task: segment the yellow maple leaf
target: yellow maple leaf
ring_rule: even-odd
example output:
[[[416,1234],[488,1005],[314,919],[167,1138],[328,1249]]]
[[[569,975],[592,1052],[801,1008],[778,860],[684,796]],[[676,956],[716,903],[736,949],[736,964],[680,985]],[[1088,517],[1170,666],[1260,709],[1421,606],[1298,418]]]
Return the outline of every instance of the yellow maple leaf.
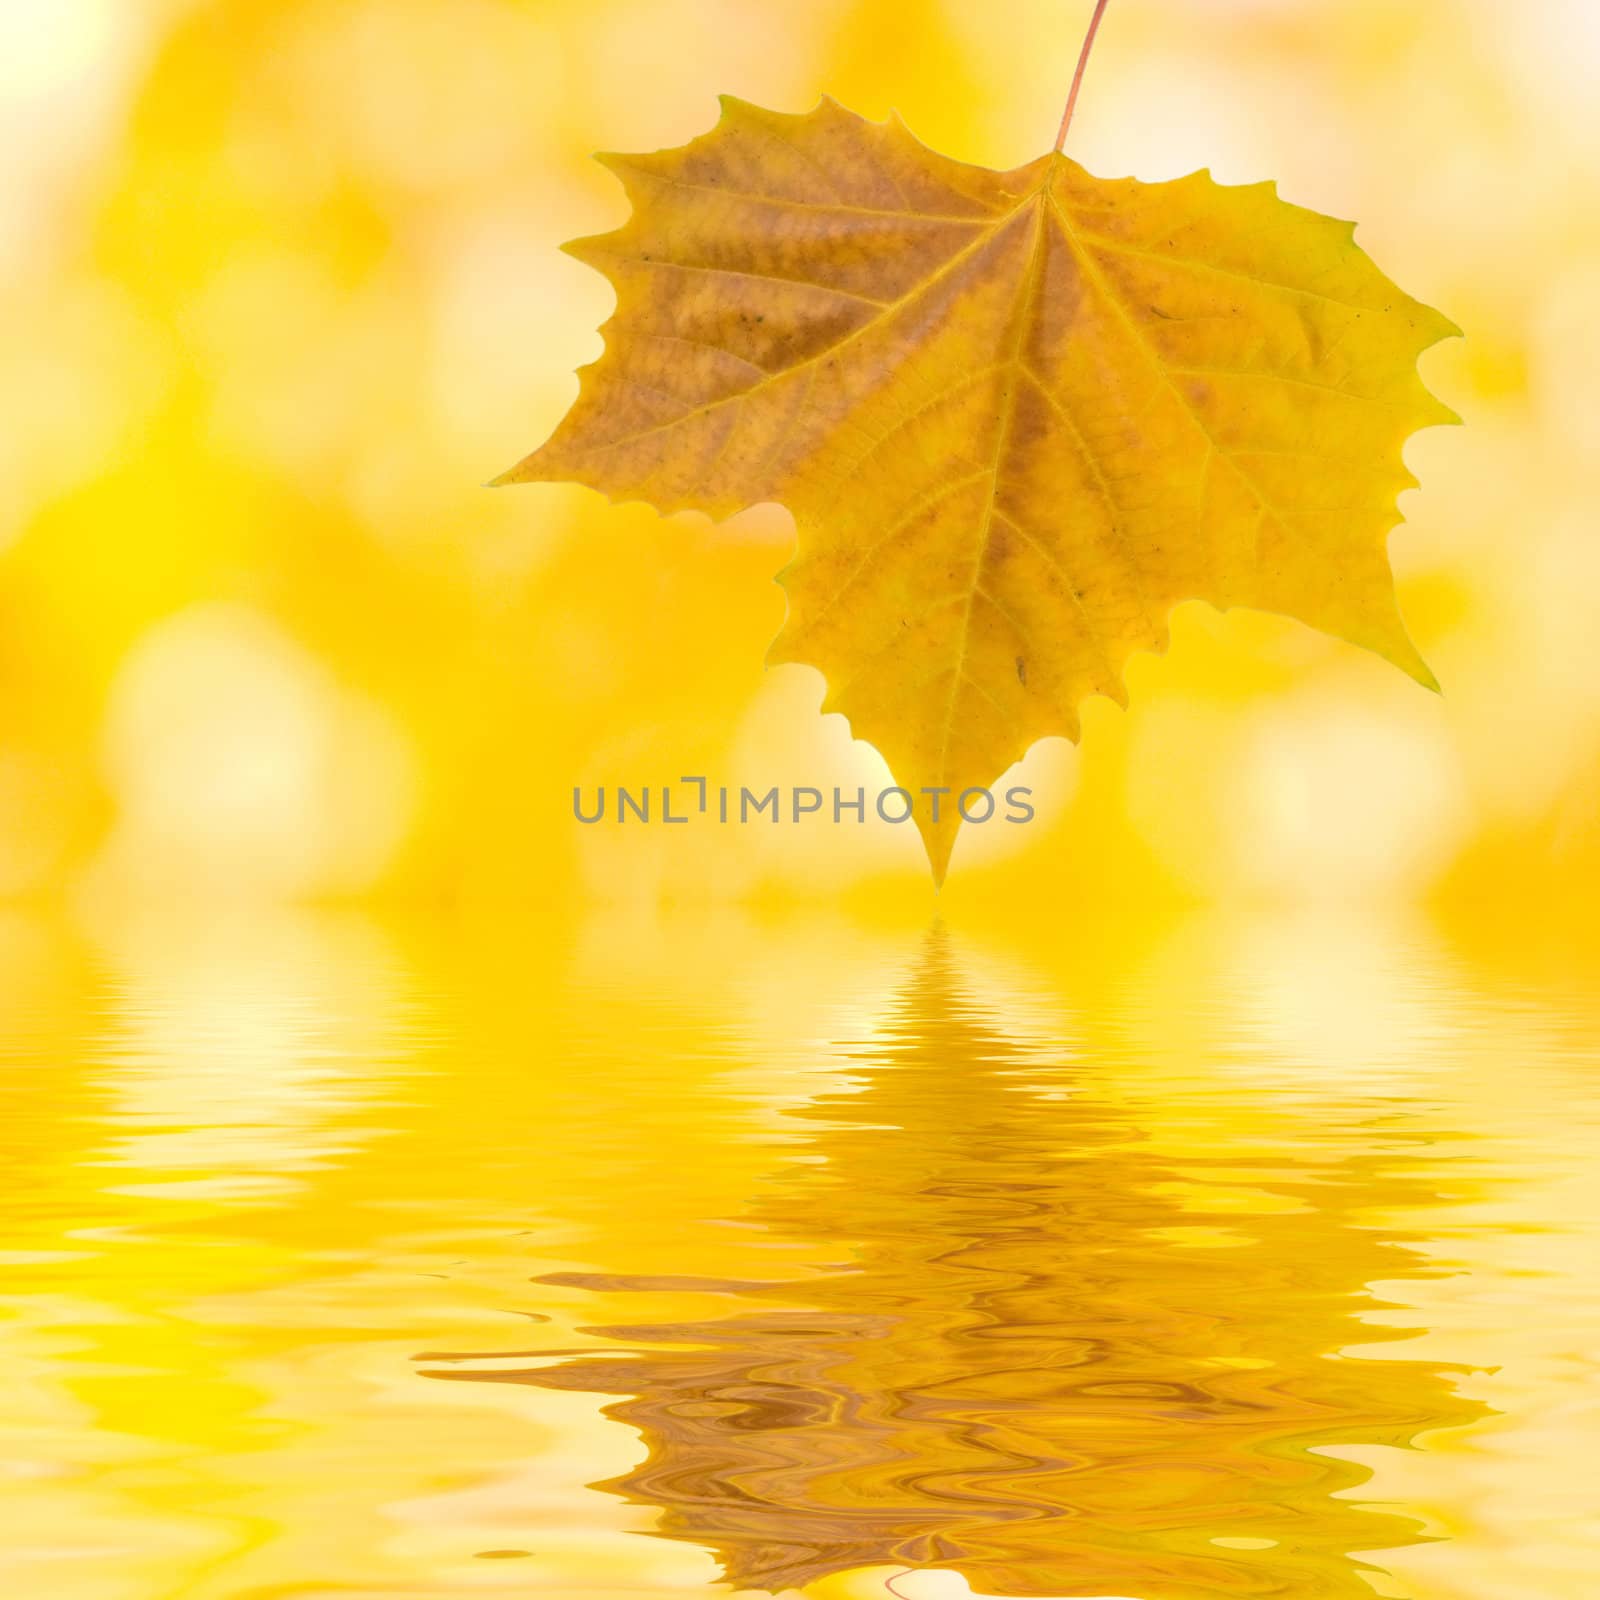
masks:
[[[499,481],[576,480],[616,497],[725,516],[763,500],[782,503],[797,521],[798,555],[782,575],[790,612],[769,659],[810,663],[829,681],[823,710],[842,713],[918,800],[917,819],[936,878],[942,880],[959,823],[957,796],[991,782],[1045,735],[1078,736],[1080,701],[1096,692],[1126,704],[1122,670],[1133,651],[1164,649],[1169,611],[1186,598],[1284,613],[1376,652],[1431,688],[1435,684],[1399,617],[1385,545],[1410,476],[1401,449],[1414,430],[1457,418],[1422,386],[1417,356],[1458,328],[1396,287],[1354,242],[1354,226],[1281,201],[1273,185],[1219,186],[1206,171],[1166,183],[1097,179],[1058,150],[1009,173],[971,167],[928,150],[897,120],[874,124],[825,99],[807,115],[778,114],[726,97],[718,127],[684,147],[649,156],[601,155],[624,182],[634,210],[623,228],[566,247],[607,274],[619,297],[602,360],[584,370],[578,400],[549,441]]]

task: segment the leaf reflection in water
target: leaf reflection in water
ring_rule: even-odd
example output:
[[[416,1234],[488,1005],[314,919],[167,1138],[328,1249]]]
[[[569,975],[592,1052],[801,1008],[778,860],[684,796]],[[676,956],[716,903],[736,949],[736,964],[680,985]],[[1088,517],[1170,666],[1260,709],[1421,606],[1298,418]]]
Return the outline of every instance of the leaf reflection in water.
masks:
[[[648,1458],[602,1488],[662,1512],[657,1533],[714,1549],[734,1587],[777,1592],[857,1569],[905,1565],[956,1570],[981,1594],[1195,1600],[1219,1596],[1370,1597],[1362,1553],[1420,1542],[1420,1522],[1355,1497],[1371,1471],[1340,1447],[1412,1447],[1426,1432],[1473,1422],[1486,1408],[1456,1393],[1452,1367],[1349,1349],[1408,1338],[1411,1331],[1362,1320],[1380,1305],[1368,1285],[1436,1274],[1403,1233],[1372,1219],[1441,1199],[1405,1154],[1426,1136],[1398,1130],[1370,1108],[1338,1138],[1264,1152],[1260,1169],[1241,1180],[1237,1148],[1215,1162],[1231,1200],[1193,1181],[1205,1161],[1185,1156],[1181,1172],[1150,1147],[1134,1113],[1088,1094],[1083,1058],[1022,1043],[972,999],[954,950],[936,930],[870,1047],[851,1050],[853,1084],[789,1112],[812,1125],[808,1144],[742,1217],[777,1239],[832,1246],[846,1263],[830,1274],[772,1283],[563,1272],[540,1280],[609,1295],[673,1291],[727,1297],[739,1308],[711,1319],[588,1329],[622,1348],[514,1369],[428,1371],[437,1378],[625,1395],[607,1413],[640,1431]]]

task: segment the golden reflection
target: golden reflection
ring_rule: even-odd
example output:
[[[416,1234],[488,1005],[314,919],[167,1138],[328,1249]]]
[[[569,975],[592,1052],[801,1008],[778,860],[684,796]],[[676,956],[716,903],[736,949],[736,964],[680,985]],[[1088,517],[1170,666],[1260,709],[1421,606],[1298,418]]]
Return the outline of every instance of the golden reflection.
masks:
[[[1487,1416],[1440,1362],[1351,1348],[1405,1340],[1419,1330],[1365,1320],[1385,1309],[1371,1285],[1443,1275],[1387,1217],[1447,1203],[1433,1175],[1407,1157],[1431,1142],[1412,1122],[1401,1132],[1380,1101],[1350,1107],[1305,1148],[1263,1143],[1256,1165],[1241,1147],[1167,1158],[1137,1109],[1106,1092],[1108,1063],[1017,1026],[976,999],[958,950],[936,929],[867,1043],[845,1048],[849,1077],[788,1111],[807,1134],[734,1222],[831,1269],[780,1280],[588,1271],[545,1274],[539,1282],[634,1307],[670,1295],[673,1311],[582,1330],[614,1348],[529,1351],[423,1357],[430,1377],[627,1396],[608,1411],[643,1434],[647,1458],[603,1487],[661,1513],[657,1533],[714,1550],[734,1587],[779,1592],[859,1569],[912,1566],[955,1570],[982,1594],[1190,1600],[1226,1595],[1371,1596],[1365,1553],[1421,1542],[1420,1521],[1362,1500],[1371,1447],[1412,1448],[1426,1434]],[[721,1308],[686,1321],[685,1296]]]

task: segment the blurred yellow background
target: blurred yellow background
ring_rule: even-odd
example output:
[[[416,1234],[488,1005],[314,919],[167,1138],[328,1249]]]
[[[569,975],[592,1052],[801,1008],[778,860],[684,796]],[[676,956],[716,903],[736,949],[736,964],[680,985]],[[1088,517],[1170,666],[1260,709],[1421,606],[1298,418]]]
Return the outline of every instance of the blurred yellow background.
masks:
[[[883,773],[876,756],[818,713],[821,680],[800,667],[762,672],[792,531],[772,507],[719,527],[565,489],[481,487],[541,439],[569,402],[612,298],[605,282],[556,247],[621,220],[621,189],[588,152],[675,145],[711,126],[718,91],[797,111],[825,91],[872,117],[897,107],[923,139],[958,158],[1009,167],[1047,149],[1090,6],[1062,1],[790,0],[10,0],[0,11],[0,607],[0,895],[124,903],[142,897],[468,899],[574,892],[617,899],[928,895],[926,868],[910,828],[580,829],[570,816],[573,784],[713,779],[853,786]],[[1182,608],[1170,657],[1134,662],[1131,713],[1092,701],[1080,751],[1053,740],[1027,759],[1039,823],[968,838],[955,857],[949,901],[1048,905],[1064,894],[1295,898],[1439,895],[1570,906],[1600,877],[1600,539],[1600,211],[1600,122],[1592,114],[1600,13],[1580,0],[1507,8],[1487,0],[1117,0],[1093,61],[1070,148],[1093,172],[1161,179],[1207,164],[1228,183],[1276,177],[1285,198],[1360,222],[1359,239],[1391,276],[1469,331],[1424,359],[1426,380],[1469,424],[1414,440],[1407,457],[1423,481],[1391,546],[1407,618],[1446,690],[1438,700],[1376,660],[1282,619]]]
[[[792,1277],[808,1295],[848,1258],[909,1332],[850,1345],[862,1392],[961,1375],[971,1267],[1011,1281],[1023,1232],[1006,1197],[1041,1183],[1058,1214],[1023,1265],[1099,1337],[1199,1385],[1270,1368],[1279,1399],[1349,1381],[1345,1439],[1284,1493],[1301,1548],[1270,1556],[1230,1510],[1194,1522],[1240,1569],[1320,1573],[1319,1593],[1468,1600],[1589,1595],[1600,1544],[1593,1508],[1598,986],[1577,929],[1600,886],[1600,171],[1600,8],[1581,0],[1112,0],[1069,147],[1095,173],[1278,180],[1284,198],[1346,218],[1389,275],[1468,330],[1424,359],[1426,381],[1468,424],[1422,434],[1392,551],[1407,619],[1445,694],[1285,619],[1182,608],[1169,655],[1133,663],[1130,712],[1092,701],[1080,750],[1052,740],[1024,762],[1039,821],[964,840],[943,896],[953,947],[921,954],[933,889],[908,827],[580,828],[571,788],[679,779],[851,788],[885,778],[799,667],[764,672],[792,529],[770,506],[719,527],[566,488],[486,489],[569,404],[612,292],[558,245],[621,220],[621,189],[588,153],[672,146],[710,127],[719,91],[798,111],[826,92],[966,160],[1011,167],[1051,144],[1091,0],[0,0],[0,900],[0,1151],[8,1170],[0,1451],[14,1592],[66,1600],[232,1600],[536,1592],[550,1599],[723,1593],[717,1529],[681,1521],[678,1542],[635,1538],[678,1505],[582,1487],[639,1470],[651,1433],[605,1418],[606,1394],[518,1380],[528,1362],[604,1347],[597,1322],[668,1329],[707,1315],[705,1285]],[[1130,1528],[1150,1510],[1123,1446],[1145,1447],[1160,1397],[1099,1438],[1097,1491]],[[1123,1589],[1182,1595],[1153,1536]],[[1222,1431],[1213,1462],[1251,1470],[1277,1460]],[[887,1593],[859,1572],[818,1579],[815,1600]],[[1169,1314],[1211,1298],[1219,1333],[1173,1334]],[[654,1289],[575,1283],[578,1271],[663,1276]],[[1445,939],[1421,902],[1475,908]],[[1400,1509],[1440,1543],[1389,1536]],[[1398,1541],[1369,1583],[1362,1550]]]

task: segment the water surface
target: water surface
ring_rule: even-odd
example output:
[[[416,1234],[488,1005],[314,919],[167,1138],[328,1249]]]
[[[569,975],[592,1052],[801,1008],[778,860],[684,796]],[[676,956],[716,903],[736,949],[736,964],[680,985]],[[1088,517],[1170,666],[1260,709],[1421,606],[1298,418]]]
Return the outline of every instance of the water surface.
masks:
[[[9,1502],[0,1548],[10,1592],[71,1600],[504,1594],[551,1597],[766,1593],[1129,1597],[1294,1596],[1576,1600],[1600,1564],[1600,1526],[1585,1493],[1595,1433],[1599,989],[1586,959],[1356,917],[1198,919],[1117,939],[682,915],[646,923],[596,915],[530,927],[428,929],[332,915],[76,932],[20,918],[4,925],[6,1224],[0,1453]]]

